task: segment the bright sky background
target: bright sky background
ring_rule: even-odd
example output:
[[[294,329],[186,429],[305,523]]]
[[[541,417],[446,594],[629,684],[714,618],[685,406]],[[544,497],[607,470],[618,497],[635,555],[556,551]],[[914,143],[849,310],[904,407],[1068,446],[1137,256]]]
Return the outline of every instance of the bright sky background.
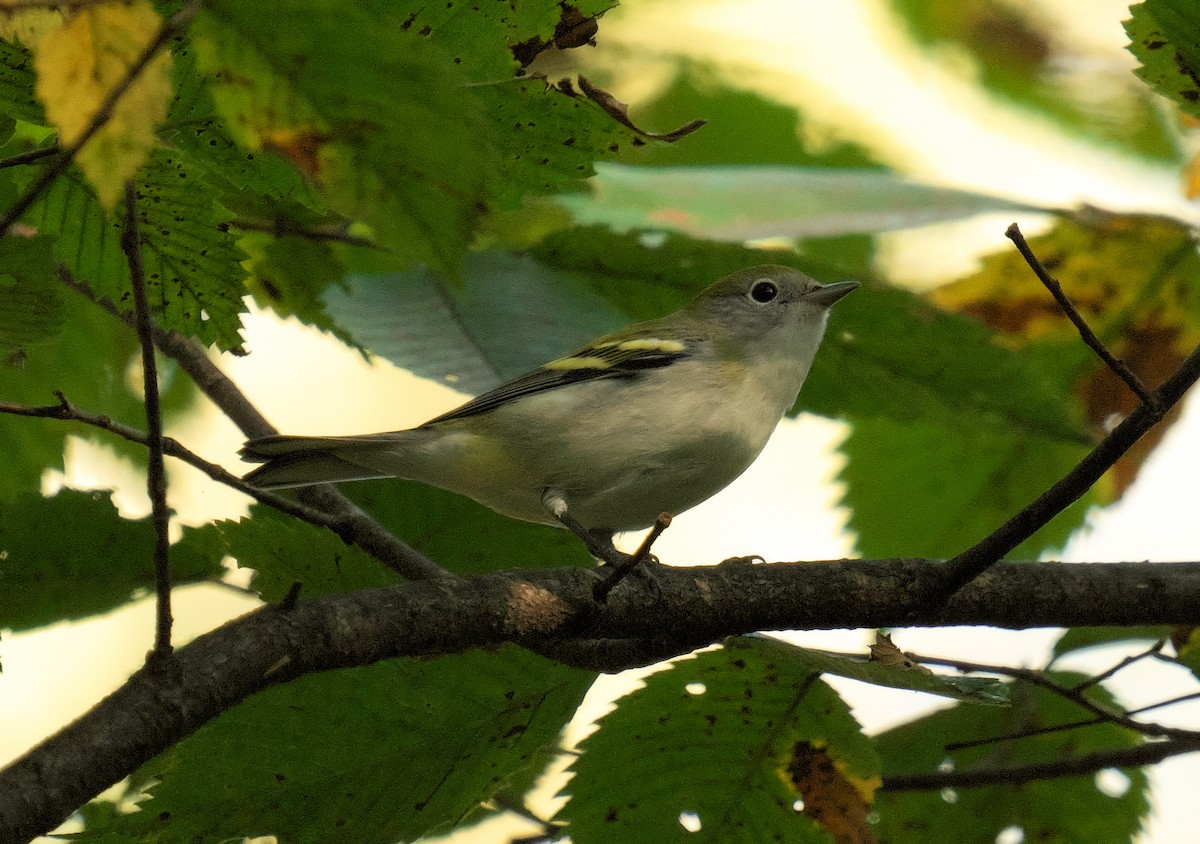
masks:
[[[890,24],[883,0],[829,3],[816,0],[658,0],[650,5],[628,0],[621,14],[604,19],[600,38],[605,48],[625,48],[646,59],[683,52],[719,65],[730,81],[783,103],[803,103],[807,115],[870,147],[889,139],[884,155],[893,165],[930,181],[1062,205],[1084,200],[1112,209],[1143,209],[1195,214],[1179,197],[1177,175],[1083,144],[994,100],[907,43]],[[704,562],[753,551],[772,559],[828,559],[852,553],[833,480],[839,464],[835,449],[845,430],[836,422],[806,417],[783,423],[761,460],[722,495],[679,517],[655,548],[664,561]],[[360,357],[303,328],[265,315],[247,320],[249,357],[222,361],[227,370],[282,431],[352,433],[406,427],[457,404],[462,396],[381,363],[368,368]],[[0,762],[14,756],[85,709],[136,667],[151,644],[153,605],[146,599],[105,617],[4,637],[0,700]],[[1200,560],[1200,534],[1194,531],[1194,482],[1200,463],[1200,403],[1194,400],[1121,504],[1096,513],[1061,556],[1073,560]],[[888,273],[916,286],[928,286],[964,268],[978,249],[1003,244],[1005,218],[887,237],[882,250]],[[1013,664],[1041,665],[1055,631],[1008,632],[967,628],[900,631],[898,645],[917,652]],[[1123,0],[1043,0],[1032,5],[1062,21],[1058,34],[1086,45],[1097,60],[1130,67],[1119,22],[1126,14]],[[1170,761],[1152,770],[1156,811],[1143,842],[1157,844],[1194,839],[1194,783],[1200,780],[1200,756]],[[875,732],[940,704],[930,698],[833,679],[867,727]],[[247,597],[209,586],[176,590],[177,641],[188,638],[254,606]],[[189,522],[236,515],[246,499],[176,466],[171,475],[172,504]],[[149,509],[137,471],[81,444],[71,452],[72,481],[117,479],[120,504],[133,516]],[[240,471],[234,454],[243,437],[219,414],[206,410],[169,432],[206,457]],[[1194,688],[1194,681],[1150,666],[1123,673],[1114,688],[1132,706]],[[843,650],[863,650],[869,637],[860,631],[796,635],[798,641]],[[654,86],[657,77],[648,69],[618,81],[613,93],[634,103]],[[603,680],[591,696],[597,708],[635,680],[626,676]],[[1094,671],[1118,660],[1114,652],[1095,652],[1069,666]],[[1200,705],[1174,708],[1160,717],[1200,723]],[[490,826],[483,841],[504,834]],[[842,37],[825,37],[832,25]]]

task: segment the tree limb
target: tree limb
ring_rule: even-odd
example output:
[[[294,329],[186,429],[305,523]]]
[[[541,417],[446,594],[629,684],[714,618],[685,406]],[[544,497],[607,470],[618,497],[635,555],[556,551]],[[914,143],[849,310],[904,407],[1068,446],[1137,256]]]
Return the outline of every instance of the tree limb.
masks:
[[[597,664],[606,655],[597,642],[615,641],[618,663],[592,667],[614,670],[650,663],[732,635],[762,630],[882,627],[905,623],[934,626],[976,624],[1018,629],[1045,626],[1197,623],[1200,617],[1200,563],[1047,564],[1002,562],[968,585],[935,612],[909,618],[913,598],[938,578],[939,564],[924,560],[897,559],[662,569],[657,573],[661,597],[648,613],[646,590],[625,582],[602,605],[592,601],[593,573],[579,568],[499,572],[471,579],[434,579],[316,598],[287,611],[269,606],[231,622],[176,650],[176,671],[143,669],[86,715],[0,772],[0,842],[22,841],[55,827],[81,804],[249,695],[308,673],[364,665],[399,656],[434,656],[511,641],[546,653],[556,645],[588,640]],[[629,643],[640,639],[652,644],[652,653],[640,654]]]

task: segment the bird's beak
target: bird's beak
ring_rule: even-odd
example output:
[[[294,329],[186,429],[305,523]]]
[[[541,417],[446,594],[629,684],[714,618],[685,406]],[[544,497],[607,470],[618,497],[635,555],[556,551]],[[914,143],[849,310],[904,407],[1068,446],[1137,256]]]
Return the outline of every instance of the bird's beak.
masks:
[[[804,300],[826,307],[829,307],[861,285],[856,281],[843,281],[824,285],[804,295]]]

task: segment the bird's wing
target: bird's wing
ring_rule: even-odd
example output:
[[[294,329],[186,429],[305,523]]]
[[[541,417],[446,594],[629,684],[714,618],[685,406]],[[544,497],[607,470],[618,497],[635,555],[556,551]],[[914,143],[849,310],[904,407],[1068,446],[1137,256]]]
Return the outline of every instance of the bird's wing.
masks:
[[[425,424],[429,425],[484,413],[519,398],[573,384],[596,379],[634,377],[646,370],[663,368],[694,355],[703,339],[699,334],[668,340],[641,333],[634,335],[619,333],[598,340],[566,356],[547,363],[540,368],[508,382]]]

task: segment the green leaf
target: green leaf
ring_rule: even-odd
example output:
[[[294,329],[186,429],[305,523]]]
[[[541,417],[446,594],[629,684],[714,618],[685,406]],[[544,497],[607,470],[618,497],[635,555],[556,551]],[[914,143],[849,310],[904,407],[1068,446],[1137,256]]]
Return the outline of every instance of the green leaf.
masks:
[[[1134,72],[1159,93],[1171,100],[1191,116],[1200,118],[1200,10],[1189,0],[1148,0],[1130,7],[1131,18],[1123,23],[1130,40],[1129,49],[1142,63]]]
[[[405,29],[418,34],[446,51],[472,82],[486,82],[513,76],[519,66],[513,54],[513,47],[536,38],[549,43],[554,37],[556,27],[564,17],[564,5],[554,0],[528,0],[518,3],[472,4],[458,3],[428,4],[414,0],[394,1],[373,3],[373,13],[389,16]],[[570,4],[585,18],[597,16],[616,5],[615,0],[581,0]]]
[[[182,158],[161,152],[153,154],[137,185],[139,227],[152,306],[165,327],[173,328],[226,351],[241,346],[240,320],[245,272],[240,263],[245,257],[226,229],[229,216],[215,205],[219,196],[201,174],[186,164]]]
[[[636,114],[639,124],[652,128],[671,129],[701,116],[708,121],[703,130],[688,136],[684,143],[646,145],[625,162],[658,167],[677,167],[681,165],[794,165],[799,167],[851,169],[883,166],[866,148],[837,136],[827,126],[813,120],[793,103],[781,104],[739,87],[744,78],[723,79],[720,69],[692,61],[681,62],[675,80],[647,102],[639,102]]]
[[[0,501],[0,628],[24,629],[106,612],[130,600],[137,592],[153,589],[153,528],[149,518],[133,521],[119,518],[108,493],[86,493],[64,490],[49,499],[26,493],[9,502]],[[221,556],[210,542],[196,538],[173,547],[170,555],[172,582],[176,585],[211,578],[221,572]]]
[[[585,180],[597,173],[596,159],[618,157],[648,143],[635,133],[616,122],[591,100],[578,96],[570,96],[540,79],[532,78],[480,86],[474,90],[485,108],[499,155],[500,176],[495,186],[496,200],[500,207],[519,207],[523,197],[553,195],[582,188]]]
[[[325,301],[325,291],[332,287],[344,285],[344,269],[329,243],[297,236],[272,237],[251,231],[240,240],[239,245],[250,254],[248,287],[260,307],[269,307],[281,316],[294,316],[305,323],[331,333],[347,345],[359,346],[350,332],[329,313]]]
[[[594,679],[594,674],[558,665],[511,646],[495,652],[474,652],[431,660],[393,660],[370,667],[312,675],[262,693],[217,718],[149,764],[142,772],[160,779],[138,811],[117,821],[116,830],[143,840],[214,841],[269,834],[295,844],[389,844],[449,829],[512,780],[527,778],[529,769],[540,771],[558,746],[560,733]]]
[[[387,480],[347,485],[343,490],[392,532],[441,565],[459,574],[483,573],[514,565],[531,568],[552,567],[569,564],[592,565],[593,561],[577,538],[566,530],[523,522],[502,516],[465,497],[414,482]]]
[[[965,316],[945,313],[909,291],[873,286],[857,291],[834,309],[819,356],[802,394],[802,406],[814,412],[863,419],[887,419],[902,423],[924,421],[946,428],[987,426],[1083,447],[1093,444],[1077,401],[1059,389],[1056,381],[1026,356],[1002,345],[1002,335]]]
[[[961,844],[965,842],[993,842],[1001,831],[1014,825],[1023,831],[1025,841],[1066,841],[1093,844],[1129,844],[1149,810],[1146,773],[1138,769],[1120,769],[1129,779],[1129,789],[1115,797],[1103,792],[1092,775],[1005,785],[924,792],[879,792],[877,806],[881,820],[875,832],[881,841],[919,841],[934,844]],[[947,769],[1005,768],[1045,761],[1055,761],[1099,750],[1137,746],[1143,739],[1129,730],[1109,724],[1053,732],[946,752],[946,744],[1002,736],[1091,717],[1075,705],[1043,689],[1019,685],[1014,688],[1012,708],[954,707],[883,733],[874,740],[887,774],[928,773]],[[1049,678],[1070,688],[1084,677],[1056,672]],[[1092,689],[1093,701],[1111,705],[1111,698],[1101,689]]]
[[[466,498],[414,482],[383,480],[346,485],[343,490],[385,527],[442,566],[461,574],[488,572],[516,564],[530,568],[559,566],[572,562],[584,564],[590,560],[580,541],[566,531],[507,519]],[[348,546],[329,530],[308,525],[261,505],[253,505],[250,518],[220,522],[200,530],[218,534],[222,553],[233,557],[241,567],[255,570],[253,585],[268,602],[282,599],[293,585],[299,583],[305,596],[375,587],[397,582],[400,576],[356,547]]]
[[[907,667],[899,665],[886,665],[872,660],[867,656],[800,648],[796,648],[792,661],[823,674],[833,674],[871,684],[928,693],[951,698],[964,702],[994,706],[1005,706],[1009,704],[1009,690],[1006,684],[994,678],[968,675],[935,674],[921,667]]]
[[[0,239],[0,351],[18,349],[53,338],[60,331],[65,315],[61,286],[56,277],[50,239],[44,237],[26,238],[10,236]]]
[[[304,523],[265,506],[252,505],[250,517],[237,520],[225,520],[202,529],[216,534],[224,554],[234,557],[240,567],[254,570],[253,586],[267,602],[281,601],[294,584],[300,584],[304,597],[381,586],[398,582],[401,578],[358,548],[347,545],[331,531]]]
[[[136,182],[138,201],[137,212],[151,309],[161,324],[226,350],[239,346],[244,271],[240,265],[243,256],[226,229],[229,218],[216,206],[217,192],[176,154],[157,149]],[[26,218],[42,232],[55,235],[55,255],[77,279],[90,284],[96,293],[120,304],[129,301],[131,281],[121,242],[123,201],[113,216],[107,216],[78,171],[73,168],[55,182]]]
[[[1069,471],[1089,450],[1082,445],[981,420],[964,419],[961,425],[933,424],[929,422],[854,418],[852,433],[842,446],[848,461],[840,477],[847,487],[845,502],[852,510],[851,527],[858,535],[857,549],[865,556],[918,556],[940,558],[952,557],[982,539]],[[1045,548],[1060,547],[1081,523],[1096,494],[1090,491],[1012,552],[1013,559],[1035,559]]]
[[[55,341],[39,343],[0,356],[0,400],[35,405],[57,404],[54,391],[62,391],[72,403],[91,412],[103,414],[136,428],[145,428],[145,408],[126,375],[128,368],[140,353],[134,331],[80,296],[69,294],[62,297],[63,319]],[[101,442],[138,461],[145,460],[145,448],[85,426],[46,419],[0,416],[0,442],[6,443],[0,463],[0,501],[22,492],[38,492],[46,468],[62,468],[63,440],[69,434]],[[175,368],[165,364],[160,371],[164,415],[168,421],[189,405],[196,393],[189,379],[172,377]]]
[[[233,211],[274,218],[277,211],[298,207],[318,212],[326,211],[325,204],[316,191],[293,164],[278,153],[268,150],[254,152],[237,143],[220,118],[208,86],[209,80],[196,65],[194,48],[176,52],[173,83],[177,93],[167,118],[158,130],[160,139],[186,156],[190,164],[205,171],[206,177],[221,189],[221,203]]]
[[[478,219],[495,159],[474,93],[462,87],[463,77],[440,51],[397,26],[386,26],[361,3],[292,1],[273,4],[270,16],[237,1],[206,3],[193,25],[192,35],[201,69],[212,75],[211,89],[218,109],[239,141],[250,149],[275,148],[297,163],[339,213],[368,223],[401,260],[455,268]]]
[[[647,677],[643,688],[618,701],[616,710],[600,719],[599,730],[580,743],[580,756],[571,766],[570,799],[559,815],[568,822],[571,841],[665,842],[670,841],[828,841],[829,820],[824,829],[796,807],[801,799],[807,812],[819,814],[821,799],[797,783],[792,765],[816,748],[825,752],[861,807],[865,829],[865,808],[878,781],[879,764],[846,704],[796,657],[794,648],[766,638],[730,640],[724,648],[674,663],[669,670]],[[700,832],[685,832],[680,817],[688,812],[698,817]]]
[[[0,39],[0,113],[9,117],[38,125],[46,125],[46,118],[41,104],[34,93],[35,75],[32,64],[32,56],[27,49]]]
[[[806,238],[890,231],[998,211],[1037,211],[1033,206],[976,193],[923,185],[888,172],[869,170],[844,170],[775,166],[702,166],[655,168],[599,164],[589,193],[560,196],[555,201],[569,210],[580,225],[605,225],[620,233],[635,229],[667,230],[715,240],[742,241],[774,237]]]
[[[344,291],[333,291],[327,299],[332,319],[344,327],[368,349],[421,376],[446,380],[464,392],[478,393],[532,369],[628,322],[621,313],[573,275],[552,269],[528,257],[495,251],[467,254],[458,284],[425,270],[379,275],[352,275]]]
[[[1052,652],[1054,661],[1066,653],[1118,643],[1135,642],[1149,643],[1168,638],[1171,632],[1170,628],[1163,626],[1133,626],[1129,627],[1079,627],[1066,630],[1055,643]]]

